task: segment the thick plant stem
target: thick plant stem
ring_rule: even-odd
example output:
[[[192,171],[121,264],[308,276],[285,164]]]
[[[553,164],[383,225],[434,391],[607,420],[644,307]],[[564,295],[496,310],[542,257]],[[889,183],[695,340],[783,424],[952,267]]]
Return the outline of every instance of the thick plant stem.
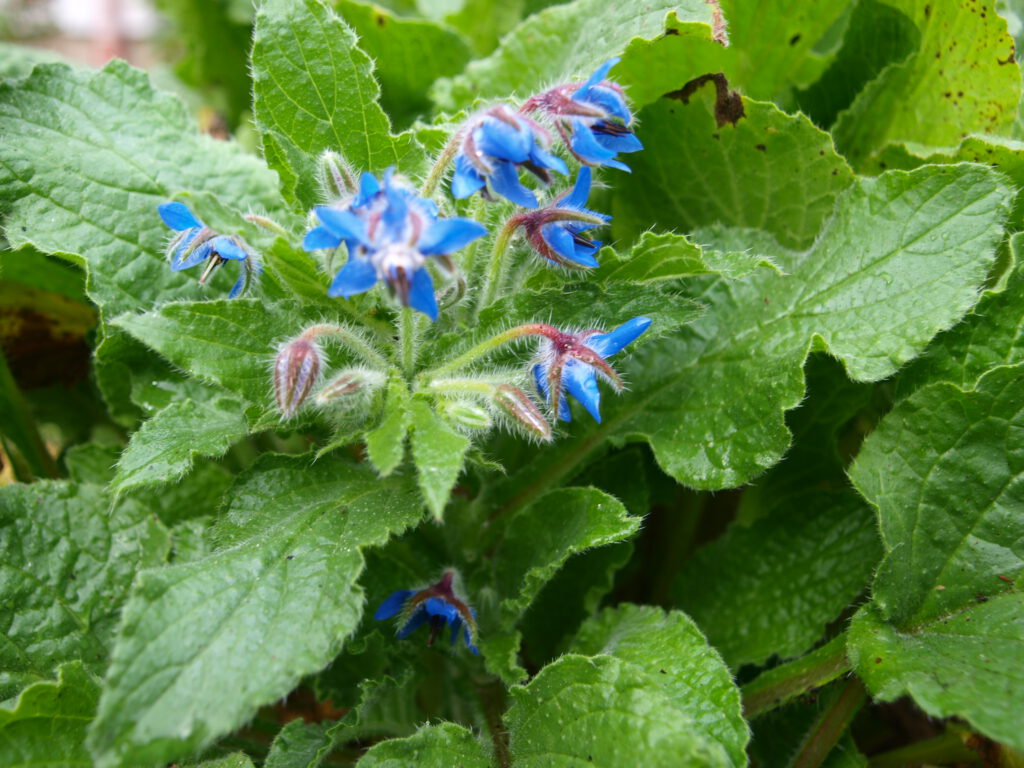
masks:
[[[518,217],[512,217],[505,224],[499,232],[495,239],[494,245],[484,278],[480,299],[475,308],[475,316],[479,316],[480,312],[495,301],[498,292],[500,288],[504,262],[504,257],[511,239],[520,222]]]
[[[789,768],[817,768],[822,765],[867,698],[866,689],[858,677],[850,677],[829,707],[819,714],[794,757],[789,764]]]
[[[818,649],[804,656],[767,671],[742,687],[744,715],[749,721],[784,704],[795,697],[833,681],[850,670],[851,666],[845,651],[845,635],[840,635]]]
[[[416,321],[413,310],[407,307],[403,307],[401,313],[400,338],[400,364],[406,376],[411,376],[415,367],[415,349]]]
[[[962,731],[955,727],[949,727],[945,733],[934,738],[914,743],[870,757],[869,762],[870,768],[900,768],[904,766],[925,764],[944,765],[975,761],[979,758],[979,754],[966,745],[964,739],[970,735],[970,731]]]
[[[462,131],[458,130],[449,140],[442,150],[428,174],[420,193],[422,197],[431,197],[438,187],[447,167],[455,156],[462,139]]]
[[[384,357],[369,344],[358,334],[342,326],[330,324],[318,324],[305,329],[301,335],[304,340],[311,341],[320,336],[330,336],[339,340],[343,346],[363,358],[363,360],[378,370],[386,370],[389,366]]]

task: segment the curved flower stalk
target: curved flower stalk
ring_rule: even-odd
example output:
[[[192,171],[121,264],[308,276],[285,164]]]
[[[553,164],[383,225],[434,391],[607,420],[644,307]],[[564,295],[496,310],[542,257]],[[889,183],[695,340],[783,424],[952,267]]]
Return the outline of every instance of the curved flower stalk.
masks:
[[[454,571],[446,571],[438,582],[420,590],[396,590],[377,609],[374,616],[375,620],[385,620],[399,616],[397,638],[404,639],[425,623],[429,624],[430,630],[428,645],[433,645],[440,631],[447,625],[451,627],[450,642],[453,646],[461,634],[466,645],[472,653],[480,655],[476,646],[477,630],[475,611],[456,596],[453,585]]]
[[[546,130],[530,118],[517,114],[504,104],[491,108],[470,119],[460,134],[461,144],[455,158],[455,167],[451,189],[453,196],[458,199],[465,199],[480,189],[486,198],[493,192],[523,207],[532,208],[537,206],[536,196],[520,182],[518,172],[519,168],[526,168],[545,184],[551,183],[550,169],[566,176],[568,169],[564,160],[546,151],[552,142]]]
[[[528,114],[537,110],[553,120],[561,136],[572,153],[582,163],[592,166],[607,166],[629,171],[629,167],[615,158],[618,154],[638,151],[644,148],[632,131],[633,118],[620,85],[606,78],[609,71],[620,59],[615,57],[605,62],[583,84],[563,84],[531,98],[524,105],[521,111]]]
[[[177,271],[192,268],[207,259],[207,264],[199,279],[199,283],[203,285],[214,270],[228,261],[237,261],[241,263],[242,273],[230,291],[229,298],[234,298],[247,291],[253,279],[260,271],[255,255],[246,243],[238,236],[217,234],[196,217],[186,205],[180,202],[169,202],[158,205],[158,212],[165,225],[177,232],[168,245],[167,256],[172,270]]]
[[[348,203],[340,206],[318,206],[315,212],[321,223],[308,232],[303,242],[305,250],[338,247],[343,241],[348,248],[349,260],[336,275],[328,291],[329,296],[347,298],[367,291],[380,281],[384,281],[403,306],[412,307],[436,321],[438,310],[433,281],[426,267],[428,258],[433,257],[441,267],[450,272],[455,271],[449,255],[487,233],[483,225],[466,218],[438,218],[436,204],[422,197],[398,180],[389,168],[380,183],[371,173],[362,174],[359,191]]]

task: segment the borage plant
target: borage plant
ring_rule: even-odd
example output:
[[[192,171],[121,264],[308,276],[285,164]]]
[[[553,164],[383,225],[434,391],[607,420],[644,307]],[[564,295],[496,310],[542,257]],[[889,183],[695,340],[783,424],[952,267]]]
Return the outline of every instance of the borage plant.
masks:
[[[19,480],[0,492],[0,578],[5,636],[0,663],[0,763],[117,766],[485,766],[865,765],[865,751],[884,764],[1011,760],[1021,741],[1022,567],[1020,294],[1017,186],[1024,178],[1017,112],[1021,87],[1005,19],[983,4],[902,2],[729,4],[574,1],[526,17],[496,1],[399,15],[351,0],[265,0],[252,12],[211,2],[203,24],[170,2],[190,50],[184,71],[238,128],[250,85],[260,154],[198,134],[181,103],[120,61],[97,71],[25,62],[14,49],[0,95],[0,191],[7,239],[1,285],[22,317],[43,317],[55,337],[91,346],[91,377],[52,391],[33,389],[5,331],[15,376],[2,367],[4,449]],[[228,43],[253,34],[248,62]],[[897,713],[875,704],[907,696]]]

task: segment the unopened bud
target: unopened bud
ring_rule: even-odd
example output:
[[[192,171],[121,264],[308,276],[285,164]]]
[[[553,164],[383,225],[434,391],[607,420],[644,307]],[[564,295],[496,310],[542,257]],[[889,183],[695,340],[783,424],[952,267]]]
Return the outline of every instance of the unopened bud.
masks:
[[[357,188],[356,174],[340,153],[332,151],[325,151],[320,158],[320,166],[319,170],[321,182],[325,193],[331,201],[337,201],[348,197],[354,194]]]
[[[324,405],[359,394],[364,394],[381,386],[384,382],[384,376],[380,372],[358,369],[351,369],[343,372],[320,389],[316,396],[317,404]]]
[[[274,385],[277,404],[284,418],[291,418],[298,410],[309,395],[316,382],[322,367],[322,352],[317,344],[302,335],[284,345],[279,352],[274,365]]]
[[[492,419],[490,413],[485,409],[468,402],[460,401],[447,404],[445,408],[445,415],[453,422],[466,428],[479,430],[488,429],[492,426]]]
[[[539,409],[525,392],[520,388],[507,384],[502,384],[497,387],[492,400],[514,419],[520,426],[539,439],[546,441],[551,439],[552,435],[550,426]]]

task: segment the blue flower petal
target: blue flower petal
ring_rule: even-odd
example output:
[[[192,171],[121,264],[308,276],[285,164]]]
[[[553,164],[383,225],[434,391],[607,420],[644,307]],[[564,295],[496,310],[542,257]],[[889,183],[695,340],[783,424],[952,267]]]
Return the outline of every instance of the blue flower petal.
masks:
[[[333,233],[324,226],[317,226],[310,230],[306,235],[303,240],[302,246],[304,250],[309,251],[334,248],[338,247],[343,240]]]
[[[212,246],[213,240],[208,240],[198,246],[187,255],[171,265],[172,271],[178,271],[190,268],[199,264],[206,260],[210,255],[213,249]]]
[[[541,232],[546,242],[558,253],[566,259],[575,260],[576,254],[575,242],[570,232],[558,222],[543,225]]]
[[[186,205],[180,202],[169,202],[158,205],[158,212],[165,225],[176,231],[183,231],[192,228],[202,228],[204,225],[191,211]]]
[[[627,126],[631,121],[632,117],[623,96],[617,90],[604,86],[595,86],[588,91],[584,99],[580,99],[578,94],[573,97],[577,100],[582,100],[600,106],[608,113],[622,120]]]
[[[643,145],[634,134],[628,133],[619,135],[604,133],[596,130],[593,134],[595,139],[601,146],[610,151],[625,153],[635,152],[643,149]]]
[[[243,269],[243,272],[232,288],[228,295],[229,299],[237,297],[241,292],[245,284],[247,275]]]
[[[603,63],[574,94],[574,98],[581,100],[585,98],[593,87],[605,80],[610,69],[620,61],[620,57],[615,57]]]
[[[534,143],[532,131],[524,125],[519,124],[515,127],[504,121],[496,118],[489,118],[476,128],[473,137],[477,149],[486,155],[516,163],[521,163],[528,159]]]
[[[458,611],[453,604],[442,598],[434,596],[427,598],[424,604],[425,612],[429,615],[443,617],[447,623],[455,621],[461,621]]]
[[[366,291],[373,287],[377,280],[376,270],[370,261],[364,258],[350,256],[348,261],[337,274],[328,290],[328,296],[348,298]]]
[[[559,157],[542,149],[539,145],[535,145],[530,152],[530,160],[536,165],[543,168],[548,168],[556,171],[562,175],[568,175],[568,168],[565,162]]]
[[[382,215],[382,221],[388,232],[394,240],[402,239],[404,234],[403,230],[408,216],[408,207],[406,199],[406,192],[390,183],[390,176],[385,175],[388,181],[385,188],[388,204]]]
[[[315,210],[316,214],[330,232],[343,240],[354,240],[364,245],[369,246],[364,222],[355,215],[349,211],[326,206],[318,206]]]
[[[571,360],[566,364],[563,374],[563,382],[568,393],[581,403],[597,422],[601,422],[599,409],[600,403],[600,394],[595,373],[591,366],[575,360]]]
[[[507,162],[498,162],[493,173],[490,178],[491,184],[496,192],[512,202],[525,208],[535,208],[537,204],[536,196],[520,182],[515,164]]]
[[[483,176],[475,169],[464,155],[460,155],[456,159],[454,172],[451,187],[451,192],[456,199],[465,199],[484,186],[486,182]]]
[[[562,205],[567,205],[580,209],[584,209],[590,193],[592,178],[591,168],[583,166],[579,169],[576,181],[571,192],[565,199]]]
[[[418,250],[424,254],[447,254],[458,250],[474,240],[487,234],[487,229],[481,223],[465,218],[451,218],[435,221],[420,239],[417,245]]]
[[[210,241],[210,250],[215,252],[222,258],[228,260],[244,260],[248,258],[249,254],[233,237],[225,235],[218,235]]]
[[[571,147],[574,153],[587,162],[593,164],[607,164],[615,156],[615,152],[600,145],[595,139],[589,127],[580,120],[573,120],[573,134],[571,140]]]
[[[390,595],[377,609],[374,615],[374,620],[385,620],[396,616],[402,609],[407,599],[414,594],[414,590],[397,590]]]
[[[409,618],[397,631],[396,636],[400,639],[406,638],[427,621],[429,617],[425,610],[420,605]]]
[[[632,319],[608,333],[595,335],[588,338],[586,344],[599,355],[606,358],[620,351],[646,331],[653,321],[647,317],[639,316]]]
[[[436,321],[438,316],[438,307],[436,297],[434,293],[433,282],[427,269],[421,267],[413,276],[409,294],[409,306],[427,315],[432,321]]]
[[[380,191],[380,186],[375,176],[369,172],[363,172],[360,179],[360,185],[358,197],[353,203],[353,207],[361,207],[366,205],[372,197]]]

